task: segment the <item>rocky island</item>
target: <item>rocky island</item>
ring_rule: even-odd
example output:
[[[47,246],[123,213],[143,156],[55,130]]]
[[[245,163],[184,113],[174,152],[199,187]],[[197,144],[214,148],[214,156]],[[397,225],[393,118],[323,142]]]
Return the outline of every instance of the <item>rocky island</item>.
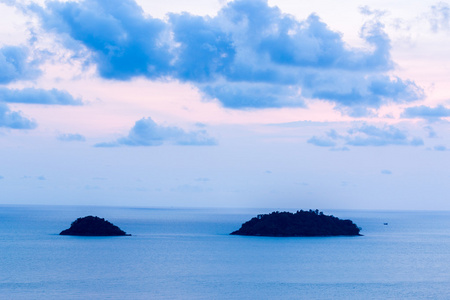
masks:
[[[342,220],[331,215],[325,215],[317,210],[312,210],[306,211],[300,210],[295,213],[285,212],[273,212],[269,214],[261,214],[244,223],[239,230],[232,232],[231,235],[259,236],[282,237],[311,237],[318,236],[322,237],[329,236],[360,236],[359,232],[362,229],[358,227],[350,220]]]
[[[76,219],[71,225],[69,229],[63,230],[60,235],[85,236],[131,236],[131,234],[127,234],[118,227],[114,225],[108,221],[102,218],[95,216],[87,216],[85,217]]]

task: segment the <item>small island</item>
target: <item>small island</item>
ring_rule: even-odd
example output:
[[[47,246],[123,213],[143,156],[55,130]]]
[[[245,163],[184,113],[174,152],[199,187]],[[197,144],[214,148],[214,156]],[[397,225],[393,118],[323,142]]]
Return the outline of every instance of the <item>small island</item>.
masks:
[[[63,230],[60,235],[85,236],[131,236],[131,234],[128,234],[119,228],[108,221],[102,218],[95,216],[88,216],[76,219],[71,225],[69,229]]]
[[[321,237],[332,236],[360,236],[360,232],[361,228],[357,227],[351,220],[342,220],[331,215],[325,215],[317,210],[312,210],[306,211],[300,210],[295,213],[285,212],[273,212],[269,214],[261,214],[244,223],[239,230],[232,232],[231,235],[258,236],[283,237],[313,237],[317,236]]]

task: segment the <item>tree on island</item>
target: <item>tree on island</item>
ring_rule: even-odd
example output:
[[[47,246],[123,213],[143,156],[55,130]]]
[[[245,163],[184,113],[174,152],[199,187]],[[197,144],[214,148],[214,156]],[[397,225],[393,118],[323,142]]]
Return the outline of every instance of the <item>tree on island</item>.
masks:
[[[325,236],[359,236],[361,228],[357,227],[351,220],[342,220],[332,215],[328,216],[317,210],[311,210],[307,211],[301,210],[295,213],[275,211],[269,214],[261,214],[244,223],[239,230],[232,232],[231,235],[261,236],[284,237],[302,237]]]
[[[61,235],[86,236],[129,236],[132,234],[127,234],[118,227],[109,222],[102,218],[95,216],[88,216],[76,219],[71,225],[69,229],[64,230],[59,234]]]

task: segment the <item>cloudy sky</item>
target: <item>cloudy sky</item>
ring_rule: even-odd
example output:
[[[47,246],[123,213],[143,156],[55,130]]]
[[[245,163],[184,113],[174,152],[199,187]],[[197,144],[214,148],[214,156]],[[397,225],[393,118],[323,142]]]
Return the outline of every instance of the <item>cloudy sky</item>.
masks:
[[[315,1],[263,0],[168,0],[164,1],[142,0],[30,1],[0,0],[0,204],[75,204],[168,207],[241,207],[347,209],[450,209],[449,189],[450,171],[450,2],[442,1],[319,0]]]

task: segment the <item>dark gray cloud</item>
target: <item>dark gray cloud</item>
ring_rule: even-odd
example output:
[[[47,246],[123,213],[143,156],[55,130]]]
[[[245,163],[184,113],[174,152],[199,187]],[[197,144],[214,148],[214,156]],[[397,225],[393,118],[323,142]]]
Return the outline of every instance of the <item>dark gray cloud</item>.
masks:
[[[22,116],[20,112],[11,111],[7,105],[3,103],[0,102],[0,127],[4,127],[14,129],[33,129],[37,127],[37,125],[35,121]]]
[[[404,118],[422,118],[427,120],[431,122],[440,120],[445,117],[450,117],[450,109],[447,108],[442,105],[439,105],[435,107],[430,107],[422,105],[423,106],[418,106],[406,108],[402,114],[401,116]]]
[[[76,141],[84,141],[86,140],[84,136],[80,134],[74,134],[69,133],[65,134],[59,134],[57,137],[58,140],[61,141],[67,142]]]
[[[16,89],[0,88],[0,102],[34,104],[57,105],[81,105],[82,103],[80,99],[76,99],[71,95],[65,91],[54,89],[48,90],[32,88]]]
[[[13,46],[3,46],[0,50],[0,84],[7,84],[19,80],[24,80],[36,78],[41,72],[37,67],[37,64],[34,62],[30,62],[28,58],[28,52],[27,48],[23,47]]]
[[[129,146],[159,146],[165,143],[170,143],[178,145],[197,145],[201,146],[206,145],[215,145],[217,144],[216,140],[208,136],[206,131],[202,130],[187,132],[180,128],[176,127],[162,126],[157,124],[150,118],[144,118],[137,121],[134,126],[129,132],[128,136],[117,139],[116,141],[96,144],[96,147],[106,147]]]
[[[377,108],[388,102],[408,102],[423,98],[423,91],[412,81],[389,77],[386,73],[394,67],[390,53],[391,45],[381,23],[374,19],[364,24],[360,35],[373,50],[352,48],[344,42],[340,33],[333,31],[315,14],[301,21],[275,7],[270,7],[266,0],[237,0],[229,3],[214,17],[195,16],[187,13],[173,14],[165,21],[147,16],[133,0],[87,1],[48,1],[45,8],[33,4],[28,8],[40,17],[43,28],[56,33],[67,45],[76,43],[91,52],[90,60],[97,65],[100,76],[111,79],[127,80],[139,75],[152,79],[169,77],[194,84],[209,98],[216,98],[226,107],[238,109],[296,106],[304,106],[303,97],[325,100],[336,104],[337,108],[352,115],[363,115],[368,113],[367,108]]]
[[[399,129],[393,126],[388,126],[378,127],[371,125],[363,124],[348,130],[346,134],[340,135],[333,131],[328,132],[325,136],[320,137],[314,136],[307,142],[317,146],[328,147],[336,147],[334,149],[341,149],[340,145],[355,146],[359,147],[364,146],[384,146],[395,145],[416,146],[420,146],[424,144],[421,138],[409,136],[407,132]]]

